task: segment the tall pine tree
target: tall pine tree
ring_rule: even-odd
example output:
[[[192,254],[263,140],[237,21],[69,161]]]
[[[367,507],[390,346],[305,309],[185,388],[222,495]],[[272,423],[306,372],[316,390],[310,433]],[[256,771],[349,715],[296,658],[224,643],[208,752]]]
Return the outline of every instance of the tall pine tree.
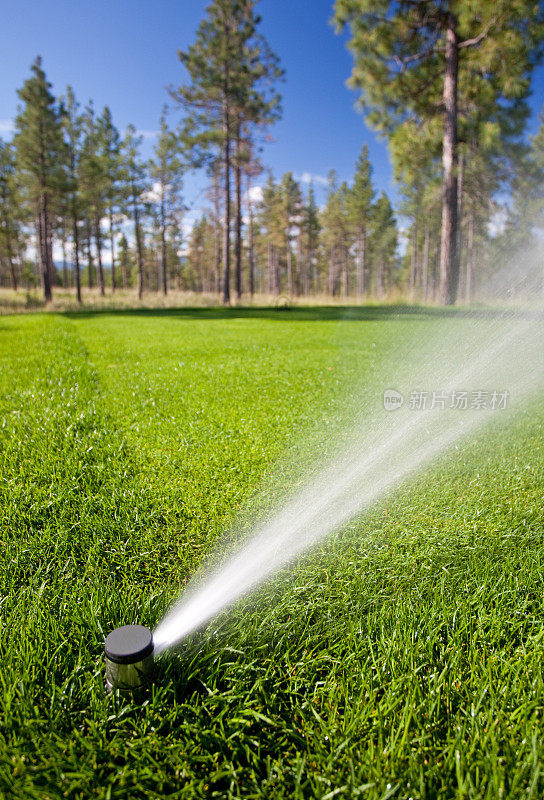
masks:
[[[488,99],[490,91],[494,103],[515,103],[528,92],[530,74],[541,53],[544,14],[539,5],[530,0],[475,0],[469,3],[452,0],[335,0],[335,21],[340,29],[350,26],[352,35],[350,45],[355,62],[350,84],[361,91],[361,104],[369,113],[369,121],[383,133],[391,134],[397,125],[408,119],[419,121],[440,113],[442,117],[442,143],[443,193],[440,267],[441,295],[443,303],[454,303],[457,297],[459,276],[458,186],[459,78],[466,61],[470,61],[473,86]]]
[[[232,204],[231,175],[234,167],[236,182],[236,291],[241,295],[241,174],[244,162],[243,151],[244,138],[250,137],[251,126],[266,123],[277,116],[279,97],[271,90],[272,80],[280,75],[277,60],[257,32],[259,20],[254,11],[255,0],[213,0],[207,9],[205,18],[199,27],[194,44],[178,56],[190,76],[187,84],[170,92],[187,110],[185,139],[202,159],[212,150],[216,159],[219,154],[222,165],[222,179],[224,196],[223,255],[223,300],[230,303]]]
[[[52,256],[53,222],[55,203],[66,187],[65,157],[60,112],[43,69],[41,57],[37,57],[31,68],[32,75],[18,92],[21,103],[15,122],[16,131],[14,140],[18,178],[24,197],[35,220],[37,246],[44,297],[47,303],[52,299],[52,287],[54,268]]]
[[[153,184],[153,192],[156,197],[156,213],[158,224],[160,241],[159,274],[158,286],[166,296],[168,289],[167,281],[168,273],[168,256],[167,237],[169,227],[179,223],[183,207],[181,197],[181,191],[183,184],[183,164],[181,158],[180,142],[175,133],[168,128],[165,108],[162,113],[160,120],[160,134],[154,151],[154,155],[149,164],[150,177]]]

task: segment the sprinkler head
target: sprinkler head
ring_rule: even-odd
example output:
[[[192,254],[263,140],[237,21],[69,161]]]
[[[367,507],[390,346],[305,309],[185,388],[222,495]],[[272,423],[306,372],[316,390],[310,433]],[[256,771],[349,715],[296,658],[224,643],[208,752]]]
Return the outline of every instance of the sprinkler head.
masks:
[[[114,689],[129,692],[139,688],[152,673],[153,665],[153,652],[154,648],[152,633],[148,628],[140,625],[127,625],[113,630],[107,637],[105,641],[106,683],[106,689],[108,693]]]

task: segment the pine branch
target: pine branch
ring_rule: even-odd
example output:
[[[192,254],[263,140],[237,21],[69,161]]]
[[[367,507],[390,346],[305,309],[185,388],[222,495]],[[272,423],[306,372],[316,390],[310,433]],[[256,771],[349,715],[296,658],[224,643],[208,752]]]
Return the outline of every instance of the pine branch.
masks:
[[[473,38],[464,41],[458,44],[458,49],[474,46],[487,37],[490,30],[493,26],[499,19],[498,17],[493,17],[489,22],[487,26],[483,29],[479,35]]]

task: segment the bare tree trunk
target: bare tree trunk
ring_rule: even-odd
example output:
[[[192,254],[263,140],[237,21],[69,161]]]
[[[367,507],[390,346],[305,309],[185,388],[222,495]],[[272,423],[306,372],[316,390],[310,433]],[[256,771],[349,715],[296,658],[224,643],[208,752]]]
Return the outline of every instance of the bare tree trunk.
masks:
[[[44,298],[46,302],[50,302],[52,298],[51,283],[51,271],[49,261],[49,237],[47,207],[47,197],[43,193],[40,199],[39,226],[39,239],[41,259],[41,266],[42,282],[44,294]]]
[[[460,279],[462,255],[463,237],[463,216],[464,210],[463,206],[464,196],[464,155],[462,151],[458,154],[458,169],[457,192],[457,241],[456,245],[457,251],[457,256],[459,263],[459,279]]]
[[[164,195],[164,187],[161,196],[160,212],[161,250],[158,273],[159,273],[158,290],[162,290],[165,297],[168,291],[167,282],[167,257],[166,234],[166,215]]]
[[[470,304],[472,297],[473,269],[474,247],[474,206],[471,202],[470,207],[468,223],[467,244],[467,254],[465,280],[465,294],[464,299],[466,304]]]
[[[279,297],[281,290],[280,267],[279,254],[279,250],[275,245],[273,249],[274,259],[274,273],[275,291],[275,295]]]
[[[330,251],[329,260],[329,270],[328,285],[329,294],[332,298],[334,296],[335,282],[335,258],[336,254],[335,251],[335,247],[333,246]]]
[[[213,179],[214,193],[214,208],[215,212],[214,225],[215,262],[215,292],[220,295],[221,287],[221,281],[220,277],[221,265],[221,241],[220,212],[220,191],[218,170],[214,169]]]
[[[79,235],[78,222],[74,206],[73,208],[73,234],[74,250],[75,266],[76,290],[78,303],[82,304],[81,285],[79,245]]]
[[[345,244],[342,248],[342,291],[343,299],[346,300],[348,296],[349,290],[348,260],[347,246],[346,248]]]
[[[242,296],[242,219],[241,174],[241,164],[240,162],[241,156],[240,125],[238,121],[236,133],[236,149],[235,172],[236,213],[235,226],[235,286],[237,299],[240,300]]]
[[[9,231],[9,228],[7,228],[6,233],[6,245],[10,274],[11,285],[13,290],[16,291],[17,289],[17,278],[15,269],[15,265],[13,255],[11,244],[11,239]]]
[[[422,272],[422,296],[424,301],[426,301],[428,297],[428,279],[429,265],[430,243],[430,228],[428,222],[425,226],[424,242]]]
[[[48,270],[49,278],[51,289],[55,283],[55,267],[53,257],[53,231],[49,221],[49,214],[46,218],[47,234],[47,252]]]
[[[268,284],[267,286],[269,296],[272,294],[273,288],[272,269],[273,271],[272,262],[272,245],[269,238],[267,244],[267,265]]]
[[[101,295],[105,296],[105,285],[101,251],[102,247],[100,227],[100,221],[97,214],[95,218],[95,240],[97,252],[98,272],[98,282]]]
[[[293,294],[293,282],[292,259],[292,255],[291,244],[288,235],[287,242],[287,270],[288,290],[288,294],[290,298]]]
[[[250,296],[253,297],[255,292],[255,269],[254,246],[253,223],[253,206],[250,193],[251,187],[249,173],[247,176],[247,195],[248,217],[249,226],[248,235],[249,263],[249,286]]]
[[[303,281],[304,279],[303,292],[305,297],[309,296],[310,291],[310,287],[311,273],[313,261],[313,254],[312,250],[308,250],[305,259],[304,276]]]
[[[61,242],[62,252],[62,284],[64,289],[68,288],[67,269],[66,244],[66,238],[63,230]]]
[[[136,198],[136,191],[134,185],[132,188],[133,210],[135,231],[135,235],[137,247],[138,275],[137,283],[138,299],[141,300],[143,295],[144,287],[144,277],[143,250],[139,215],[139,211]]]
[[[297,238],[297,245],[296,268],[295,291],[297,297],[300,296],[302,289],[302,277],[304,273],[304,258],[302,238],[301,232],[299,227],[299,234]]]
[[[357,295],[360,297],[364,295],[366,287],[365,284],[366,256],[366,229],[363,225],[360,230],[357,242]]]
[[[121,271],[122,287],[125,291],[128,287],[128,279],[125,259],[124,258],[121,262]],[[125,253],[126,255],[126,250]]]
[[[230,174],[231,164],[230,119],[231,112],[229,98],[230,89],[229,80],[229,70],[230,66],[227,62],[224,67],[223,84],[223,124],[224,146],[224,184],[225,206],[224,244],[223,249],[224,269],[223,300],[224,304],[230,304],[230,258],[231,200]],[[227,20],[224,16],[224,29],[225,39],[228,40],[229,28]]]
[[[93,262],[92,251],[91,234],[90,223],[88,219],[86,221],[86,237],[87,251],[88,273],[88,288],[92,290],[94,281],[93,274]]]
[[[384,297],[385,265],[384,260],[382,256],[379,261],[378,278],[378,296],[380,299]]]
[[[230,198],[230,142],[227,135],[225,145],[225,154],[224,158],[225,170],[225,216],[224,231],[223,254],[224,267],[223,288],[223,300],[224,304],[230,303],[230,233],[231,221]]]
[[[457,296],[459,276],[459,262],[457,245],[458,239],[457,192],[457,133],[458,65],[458,41],[456,28],[457,22],[455,15],[449,11],[446,35],[446,60],[443,93],[443,100],[445,112],[443,138],[443,198],[440,269],[440,297],[443,304],[454,305]]]
[[[414,302],[416,281],[417,259],[417,209],[412,226],[411,233],[411,244],[410,265],[409,292],[410,302]]]
[[[111,282],[112,294],[116,289],[116,283],[115,260],[115,236],[113,220],[113,210],[110,204],[109,212],[110,232],[111,263]]]

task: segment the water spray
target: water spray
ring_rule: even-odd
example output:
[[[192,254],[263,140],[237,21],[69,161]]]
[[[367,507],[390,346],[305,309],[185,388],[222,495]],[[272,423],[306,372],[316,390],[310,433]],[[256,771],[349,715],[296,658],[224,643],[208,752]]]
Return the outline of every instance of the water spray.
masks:
[[[154,646],[152,633],[147,627],[140,625],[127,625],[115,629],[108,635],[105,641],[106,687],[107,692],[117,689],[126,692],[131,692],[143,686],[152,674],[154,662]]]
[[[443,398],[453,398],[459,388],[466,395],[492,395],[486,389],[505,389],[517,406],[544,386],[544,363],[541,350],[544,331],[539,317],[532,314],[502,313],[488,324],[485,318],[466,336],[460,337],[454,326],[444,325],[442,336],[432,338],[418,351],[417,372],[414,376],[413,358],[408,360],[404,372],[414,386],[437,386],[441,402],[421,410],[411,410],[408,402],[393,414],[379,408],[354,421],[352,440],[281,505],[255,523],[247,538],[213,568],[202,572],[161,621],[153,634],[156,656],[174,646],[315,545],[423,469],[461,440],[484,426],[494,412],[467,406],[464,412]],[[404,371],[395,364],[396,385]]]

